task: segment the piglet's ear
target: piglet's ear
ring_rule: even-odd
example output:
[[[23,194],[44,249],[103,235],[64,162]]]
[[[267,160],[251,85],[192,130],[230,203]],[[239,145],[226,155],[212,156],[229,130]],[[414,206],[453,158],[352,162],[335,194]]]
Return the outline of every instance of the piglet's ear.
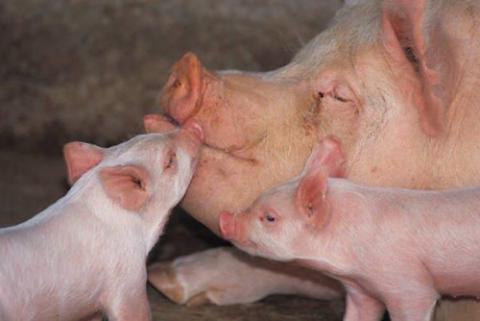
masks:
[[[344,176],[344,167],[345,159],[339,141],[332,136],[328,136],[321,140],[317,147],[315,147],[311,155],[307,161],[298,188],[295,201],[298,212],[305,218],[312,227],[319,227],[324,225],[328,219],[329,215],[329,209],[326,197],[328,186],[328,177],[340,177]]]
[[[329,210],[327,198],[326,198],[328,186],[328,172],[324,167],[315,168],[306,174],[301,180],[296,195],[296,200],[295,200],[297,211],[301,214],[304,219],[307,219],[309,225],[313,227],[319,227],[324,225],[328,219],[329,215]]]
[[[104,150],[98,146],[86,143],[80,142],[70,142],[64,146],[63,151],[65,161],[67,169],[67,174],[69,183],[72,184],[76,182],[82,175],[93,167],[97,165],[104,157]]]
[[[107,195],[111,200],[127,210],[134,211],[139,211],[145,204],[148,198],[148,190],[150,183],[150,179],[147,170],[140,166],[134,165],[125,165],[123,166],[114,166],[101,169],[100,174],[100,178],[105,191]]]
[[[340,143],[337,139],[332,136],[328,136],[321,140],[319,144],[315,147],[307,161],[304,170],[303,175],[316,169],[323,167],[328,176],[337,177],[344,177],[344,167],[345,159],[343,153],[341,149]]]

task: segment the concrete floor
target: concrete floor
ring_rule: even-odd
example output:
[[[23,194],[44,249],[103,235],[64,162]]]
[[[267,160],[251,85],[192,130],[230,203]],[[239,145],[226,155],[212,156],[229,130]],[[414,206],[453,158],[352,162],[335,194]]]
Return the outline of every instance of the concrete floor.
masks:
[[[181,320],[202,321],[210,320],[241,321],[263,321],[267,320],[290,321],[297,321],[301,320],[306,321],[340,321],[343,312],[343,305],[341,301],[320,301],[291,296],[273,296],[252,304],[241,305],[223,306],[224,307],[210,305],[191,308],[177,305],[169,301],[156,291],[149,289],[150,299],[152,309],[155,320],[177,321]]]
[[[60,151],[54,156],[21,153],[8,150],[0,150],[0,168],[2,168],[2,178],[0,182],[0,227],[15,224],[27,219],[47,206],[63,195],[69,189],[65,179],[65,170]],[[152,288],[148,288],[151,306],[155,320],[170,320],[175,321],[182,320],[215,320],[236,321],[247,320],[251,321],[276,320],[282,321],[299,320],[335,321],[340,320],[343,313],[343,302],[339,300],[330,302],[309,299],[292,296],[273,296],[256,303],[245,305],[237,305],[220,307],[211,305],[191,308],[174,304]],[[164,235],[152,253],[151,260],[167,259],[201,250],[213,246],[217,246],[222,243],[205,229],[179,210],[172,217]]]

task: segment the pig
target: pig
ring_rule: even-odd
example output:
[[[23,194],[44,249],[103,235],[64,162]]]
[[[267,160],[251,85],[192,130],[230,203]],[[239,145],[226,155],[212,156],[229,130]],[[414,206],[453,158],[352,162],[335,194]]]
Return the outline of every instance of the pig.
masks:
[[[161,234],[170,212],[183,196],[192,177],[201,143],[202,132],[199,126],[191,122],[179,130],[137,136],[117,146],[106,148],[79,142],[68,143],[64,149],[69,181],[74,184],[65,196],[29,220],[16,226],[0,229],[0,321],[75,320],[106,317],[113,321],[150,320],[151,316],[146,290],[147,273],[146,264],[147,255]]]
[[[426,189],[442,189],[480,184],[480,112],[480,97],[477,58],[480,54],[480,5],[479,1],[417,0],[351,0],[338,12],[329,27],[302,48],[286,66],[269,72],[209,71],[194,54],[188,53],[173,66],[172,72],[160,95],[160,112],[182,124],[190,120],[197,121],[204,130],[205,139],[195,176],[180,206],[218,235],[218,215],[223,210],[237,212],[247,207],[264,191],[299,174],[316,143],[328,135],[335,135],[341,143],[345,159],[345,176],[354,182],[374,186]],[[187,303],[194,297],[203,296],[208,303],[221,304],[252,302],[268,294],[289,292],[319,298],[332,297],[333,288],[326,292],[324,283],[309,278],[295,267],[286,268],[284,263],[249,258],[239,251],[226,247],[207,252],[153,265],[150,269],[149,280],[175,302]],[[480,315],[479,304],[447,301],[441,304],[437,319],[472,320],[474,315]],[[156,130],[157,115],[144,118],[147,132]],[[341,287],[336,287],[337,297],[343,296]],[[220,273],[229,277],[217,278]]]
[[[386,306],[392,321],[420,321],[431,320],[437,300],[443,295],[454,296],[480,296],[480,280],[478,268],[480,264],[480,187],[463,188],[435,191],[371,187],[354,183],[346,179],[329,177],[339,175],[343,161],[338,142],[331,138],[326,138],[313,153],[301,175],[264,193],[245,211],[236,216],[228,211],[221,214],[219,224],[224,238],[230,240],[238,247],[254,255],[259,255],[282,261],[292,261],[324,273],[337,279],[345,286],[347,307],[344,320],[380,321]]]

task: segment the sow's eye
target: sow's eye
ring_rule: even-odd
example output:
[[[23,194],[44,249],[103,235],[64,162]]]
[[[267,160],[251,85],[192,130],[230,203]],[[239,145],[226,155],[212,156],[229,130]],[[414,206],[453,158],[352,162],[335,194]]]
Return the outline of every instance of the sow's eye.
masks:
[[[325,98],[327,95],[337,101],[342,103],[346,103],[350,101],[347,97],[342,95],[337,92],[331,92],[327,93],[319,91],[317,94],[316,98],[317,100],[321,100]]]
[[[165,160],[164,166],[164,170],[171,170],[176,169],[177,162],[177,158],[176,154],[174,150],[169,150],[169,151]]]

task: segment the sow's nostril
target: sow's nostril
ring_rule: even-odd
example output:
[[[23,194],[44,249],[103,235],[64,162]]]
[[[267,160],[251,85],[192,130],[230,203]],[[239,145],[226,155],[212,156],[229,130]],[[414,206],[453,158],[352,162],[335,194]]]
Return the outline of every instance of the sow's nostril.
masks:
[[[164,113],[163,115],[166,120],[170,123],[176,127],[179,127],[180,125],[178,121],[177,123],[177,120],[167,113]]]
[[[197,102],[201,94],[203,86],[203,67],[199,59],[192,53],[186,53],[174,66],[172,72],[167,83],[162,91],[160,102],[165,109],[163,110],[179,123],[181,124],[196,112]]]

